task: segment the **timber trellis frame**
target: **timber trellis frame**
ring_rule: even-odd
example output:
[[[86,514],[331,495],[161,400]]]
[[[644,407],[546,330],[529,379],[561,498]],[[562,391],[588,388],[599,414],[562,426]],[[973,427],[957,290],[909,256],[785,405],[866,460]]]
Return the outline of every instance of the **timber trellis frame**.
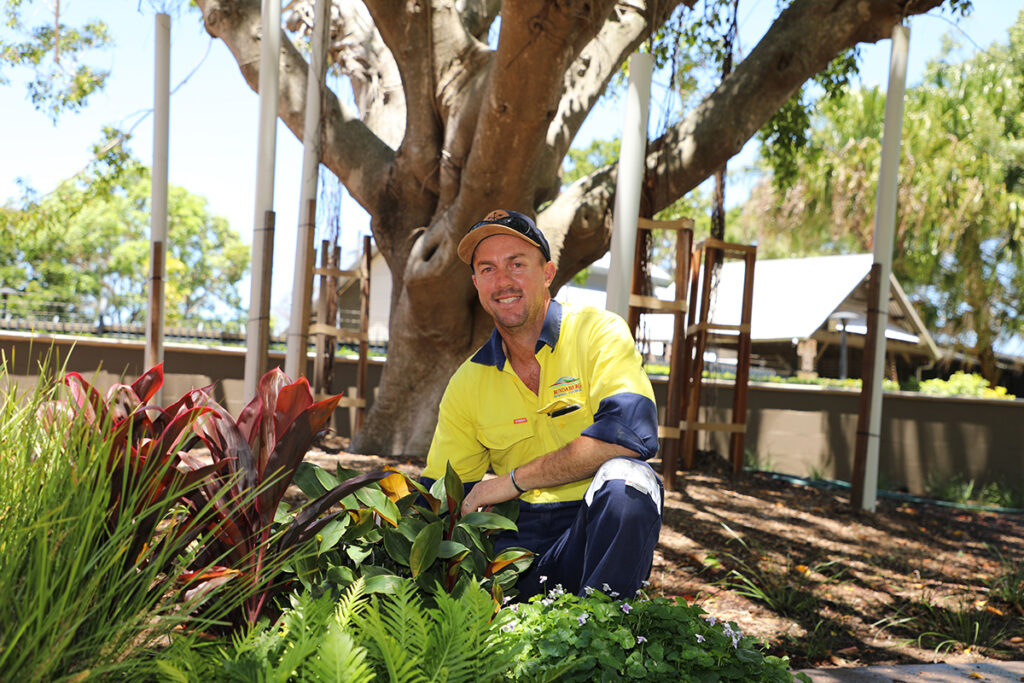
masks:
[[[331,395],[334,359],[338,344],[359,343],[356,387],[349,387],[348,396],[340,399],[337,408],[349,408],[350,430],[353,435],[361,429],[365,416],[366,402],[366,377],[367,373],[370,281],[371,236],[364,236],[362,255],[359,268],[355,270],[340,270],[340,247],[325,240],[321,241],[320,266],[314,269],[313,276],[319,278],[318,299],[316,303],[316,322],[310,326],[309,335],[315,339],[314,378],[313,389],[317,400],[321,400]],[[338,296],[339,286],[343,279],[357,279],[360,284],[360,324],[358,330],[340,327]]]
[[[670,347],[668,398],[662,425],[658,426],[658,436],[662,441],[662,474],[665,486],[670,490],[675,489],[675,475],[678,459],[680,432],[679,426],[683,412],[683,384],[685,370],[682,340],[685,334],[687,313],[689,306],[686,299],[687,279],[690,267],[694,220],[687,218],[665,221],[655,220],[639,217],[627,322],[635,340],[641,313],[671,313],[674,317],[673,336]],[[657,229],[676,231],[675,300],[664,300],[645,294],[641,290],[643,284],[642,263],[644,245],[643,232]]]
[[[730,433],[730,459],[734,475],[741,473],[743,465],[751,344],[751,326],[756,246],[729,243],[709,237],[695,246],[690,263],[690,289],[689,314],[691,321],[686,329],[684,345],[685,364],[683,393],[685,420],[679,425],[683,433],[683,467],[689,470],[693,467],[696,444],[696,431],[717,431]],[[731,422],[699,422],[704,354],[712,333],[719,338],[735,339],[738,347]],[[714,269],[728,257],[742,259],[744,264],[743,294],[739,324],[720,324],[711,320],[711,300]]]

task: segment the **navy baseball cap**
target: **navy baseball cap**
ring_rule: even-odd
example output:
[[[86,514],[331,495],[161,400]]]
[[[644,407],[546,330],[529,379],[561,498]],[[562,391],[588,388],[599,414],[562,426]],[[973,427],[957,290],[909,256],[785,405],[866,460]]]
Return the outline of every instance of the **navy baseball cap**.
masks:
[[[524,214],[514,211],[499,209],[491,212],[481,221],[472,226],[467,234],[459,243],[457,252],[461,260],[468,264],[472,265],[472,260],[475,250],[480,242],[488,237],[500,234],[505,234],[522,239],[539,248],[547,261],[551,260],[549,244],[543,234],[536,226],[533,220]]]

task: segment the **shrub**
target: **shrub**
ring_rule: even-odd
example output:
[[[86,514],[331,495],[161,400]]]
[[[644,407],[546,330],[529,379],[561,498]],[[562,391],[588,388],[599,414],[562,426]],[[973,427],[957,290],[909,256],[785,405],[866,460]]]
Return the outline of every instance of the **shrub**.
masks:
[[[566,681],[615,680],[694,680],[791,681],[787,659],[763,655],[763,646],[750,637],[742,635],[735,624],[719,622],[695,605],[688,604],[682,599],[648,598],[640,594],[630,599],[616,600],[617,595],[594,591],[583,597],[567,593],[557,586],[544,596],[534,596],[529,603],[511,607],[514,617],[502,630],[509,642],[526,643],[509,674],[512,679],[528,678],[540,674],[568,659],[572,665],[558,680]]]
[[[465,487],[450,465],[446,474],[428,491],[417,481],[395,470],[377,483],[363,488],[338,503],[349,513],[338,517],[319,534],[317,555],[293,566],[308,588],[338,592],[362,576],[370,592],[388,591],[402,579],[413,579],[425,598],[440,590],[458,597],[469,585],[482,585],[499,605],[519,575],[532,562],[532,553],[520,548],[511,548],[495,555],[491,538],[495,532],[514,529],[518,508],[517,501],[512,501],[496,506],[489,512],[478,511],[461,516],[460,509]],[[307,462],[300,469],[295,481],[307,496],[321,495],[327,487],[339,486],[355,473],[340,469],[333,474]]]
[[[921,381],[920,386],[920,392],[928,395],[951,396],[978,397],[994,399],[1015,399],[1014,395],[1008,394],[1005,387],[999,386],[992,388],[987,380],[977,374],[968,374],[958,370],[947,380],[937,378]]]

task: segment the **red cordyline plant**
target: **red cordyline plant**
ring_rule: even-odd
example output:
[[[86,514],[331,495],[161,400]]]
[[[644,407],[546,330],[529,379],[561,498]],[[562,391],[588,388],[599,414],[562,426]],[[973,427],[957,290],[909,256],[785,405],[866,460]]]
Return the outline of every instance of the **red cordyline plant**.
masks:
[[[368,484],[388,475],[382,471],[369,473],[346,480],[309,503],[288,524],[275,526],[275,515],[301,461],[336,409],[340,395],[316,402],[305,378],[293,382],[276,367],[261,378],[257,396],[242,410],[236,421],[221,407],[210,401],[209,410],[196,424],[195,431],[205,443],[216,469],[208,473],[203,483],[185,496],[193,515],[209,509],[213,531],[194,564],[206,568],[212,560],[220,564],[214,571],[201,569],[185,578],[199,591],[233,580],[246,581],[242,611],[233,618],[234,625],[254,624],[267,607],[270,596],[282,587],[274,583],[286,560],[342,511],[329,511],[339,500]],[[202,462],[188,453],[182,458],[197,469]]]
[[[72,400],[52,402],[43,406],[37,418],[51,420],[60,412],[84,421],[99,431],[107,430],[106,439],[110,492],[107,514],[108,529],[114,530],[125,516],[135,520],[135,532],[125,558],[127,564],[147,561],[156,558],[169,565],[200,531],[194,526],[183,526],[160,536],[159,544],[153,544],[157,525],[168,517],[176,502],[176,494],[188,490],[221,467],[218,462],[191,469],[180,458],[180,452],[199,440],[190,430],[197,419],[210,409],[200,405],[206,401],[203,391],[190,392],[165,409],[147,404],[163,383],[163,365],[156,365],[130,384],[113,384],[104,396],[78,373],[68,373],[64,378]]]

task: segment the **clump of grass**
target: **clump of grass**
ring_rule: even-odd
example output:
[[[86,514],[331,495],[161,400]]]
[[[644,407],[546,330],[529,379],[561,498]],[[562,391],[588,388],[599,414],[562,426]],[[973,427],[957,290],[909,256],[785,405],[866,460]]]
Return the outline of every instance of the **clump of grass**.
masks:
[[[961,598],[960,602],[952,607],[935,604],[927,599],[916,600],[903,606],[892,616],[877,622],[874,626],[882,628],[896,628],[911,635],[910,642],[916,642],[918,646],[932,649],[939,654],[955,650],[987,649],[994,650],[1009,634],[1011,621],[997,611],[973,605],[967,598]]]
[[[1014,559],[1009,559],[1002,555],[997,549],[993,549],[1000,563],[1000,573],[986,582],[990,591],[990,597],[995,599],[1015,610],[1024,617],[1024,562]]]
[[[57,680],[98,676],[131,667],[132,654],[170,631],[188,615],[192,605],[170,602],[179,546],[154,538],[138,544],[139,519],[172,511],[180,489],[155,500],[150,489],[123,478],[110,459],[112,432],[91,426],[51,403],[60,389],[50,382],[40,382],[33,393],[19,396],[6,377],[6,364],[0,364],[0,387],[7,391],[0,399],[0,579],[0,670],[6,680]],[[138,514],[110,515],[112,499]],[[134,557],[129,548],[143,548]]]

